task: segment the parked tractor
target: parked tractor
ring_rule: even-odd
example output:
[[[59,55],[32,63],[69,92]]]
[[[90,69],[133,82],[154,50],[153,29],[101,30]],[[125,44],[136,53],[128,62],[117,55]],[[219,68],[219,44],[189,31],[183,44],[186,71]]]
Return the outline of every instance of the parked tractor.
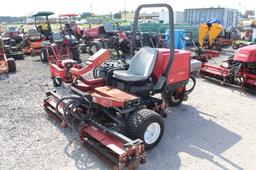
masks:
[[[42,42],[45,41],[52,41],[52,31],[49,19],[49,16],[55,14],[52,12],[39,12],[35,14],[31,17],[34,17],[34,21],[35,27],[37,29],[32,29],[28,30],[28,34],[27,35],[23,29],[24,39],[22,47],[23,53],[26,54],[33,56],[37,55],[41,53]]]
[[[105,23],[104,26],[95,27],[93,28],[89,28],[83,31],[83,35],[84,45],[83,49],[88,49],[86,50],[92,55],[102,48],[109,49],[114,49],[117,53],[118,56],[121,56],[120,51],[125,54],[129,53],[130,51],[130,41],[127,36],[125,32],[120,30],[119,23],[116,23],[118,29],[117,31],[113,30],[113,25],[110,23]]]
[[[78,41],[79,41],[82,36],[81,30],[78,26],[74,18],[80,15],[76,14],[62,14],[60,15],[59,16],[59,20],[60,30],[64,32],[67,35],[71,35],[75,36]]]
[[[23,38],[20,36],[20,32],[17,28],[13,27],[10,27],[6,29],[5,33],[3,33],[4,37],[2,39],[4,43],[4,47],[5,53],[7,58],[22,59],[24,59],[24,54],[23,54],[21,46]]]

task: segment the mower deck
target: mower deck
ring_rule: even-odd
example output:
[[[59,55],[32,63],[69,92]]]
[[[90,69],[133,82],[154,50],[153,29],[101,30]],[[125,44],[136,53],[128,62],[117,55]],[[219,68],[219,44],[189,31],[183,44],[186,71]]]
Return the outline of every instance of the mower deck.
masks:
[[[79,132],[81,144],[87,148],[94,153],[109,165],[112,169],[122,169],[126,167],[130,169],[134,169],[140,164],[145,162],[145,155],[144,146],[141,140],[132,140],[121,134],[115,131],[111,130],[92,120],[84,122],[82,126],[76,130]],[[59,112],[56,111],[56,107],[61,97],[54,92],[47,92],[47,98],[44,102],[45,111],[51,116],[58,122],[59,122],[62,127],[67,127],[68,125],[64,117],[64,111],[65,101],[59,105]]]

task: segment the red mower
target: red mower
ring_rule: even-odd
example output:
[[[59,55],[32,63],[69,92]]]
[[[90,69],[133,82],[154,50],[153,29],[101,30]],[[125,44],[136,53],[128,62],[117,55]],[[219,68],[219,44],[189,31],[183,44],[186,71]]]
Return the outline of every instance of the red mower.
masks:
[[[130,41],[125,32],[120,29],[119,24],[120,23],[116,23],[118,29],[117,31],[113,30],[113,25],[110,23],[105,23],[104,26],[101,26],[87,29],[83,31],[83,37],[82,37],[84,41],[83,50],[81,51],[85,52],[89,51],[88,52],[92,55],[102,48],[107,49],[113,49],[117,52],[117,56],[121,56],[120,51],[124,54],[126,54],[130,52]]]
[[[79,52],[78,47],[78,42],[74,35],[65,35],[61,32],[57,32],[52,34],[54,43],[50,44],[49,42],[45,42],[42,44],[43,48],[42,48],[40,57],[42,62],[47,62],[49,63],[51,72],[55,72],[57,71],[52,71],[58,68],[63,68],[63,63],[65,63],[64,59],[65,60],[71,60],[76,62],[77,68],[80,68],[81,61]],[[57,86],[56,81],[54,81],[54,85]]]
[[[256,87],[256,45],[253,45],[244,47],[238,49],[234,56],[230,57],[228,60],[224,61],[221,65],[217,66],[206,63],[202,64],[200,72],[204,76],[216,78],[216,79],[221,80],[222,84],[227,84],[244,87]]]
[[[134,52],[134,47],[138,25],[139,12],[143,8],[166,7],[169,11],[169,26],[171,43],[170,49],[145,47],[139,50],[133,57],[129,65],[128,70],[109,70],[104,78],[94,79],[91,80],[84,77],[84,75],[110,58],[111,56],[107,49],[102,49],[89,58],[85,67],[80,69],[76,68],[76,61],[70,60],[63,60],[61,68],[56,65],[51,70],[52,78],[60,82],[62,81],[63,86],[68,88],[72,93],[63,97],[61,93],[51,92],[47,92],[47,97],[44,101],[44,107],[47,113],[51,116],[64,127],[68,126],[76,130],[79,134],[81,143],[89,149],[115,169],[124,169],[122,168],[134,169],[141,163],[145,163],[145,150],[151,149],[159,143],[164,133],[164,123],[162,117],[167,116],[164,110],[167,106],[173,106],[178,105],[188,98],[188,94],[192,91],[195,85],[190,89],[185,88],[190,78],[190,60],[191,56],[190,52],[182,50],[174,50],[174,33],[173,10],[168,4],[148,4],[144,5],[140,5],[135,12],[131,48]],[[153,96],[157,94],[161,94],[163,98],[157,98]]]
[[[0,75],[8,75],[8,73],[13,72],[17,71],[16,70],[16,64],[14,59],[13,58],[9,58],[7,59],[4,48],[4,43],[1,36],[0,37]]]
[[[70,34],[75,36],[78,39],[76,40],[80,40],[81,36],[82,36],[81,34],[81,30],[78,26],[74,18],[80,15],[76,14],[62,14],[58,16],[60,17],[59,18],[60,30],[63,30],[66,35],[70,35]],[[64,26],[61,24],[65,23]]]

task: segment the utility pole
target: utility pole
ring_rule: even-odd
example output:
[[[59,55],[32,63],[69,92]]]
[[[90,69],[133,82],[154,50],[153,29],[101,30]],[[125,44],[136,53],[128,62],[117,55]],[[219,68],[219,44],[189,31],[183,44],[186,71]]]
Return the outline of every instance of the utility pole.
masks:
[[[126,17],[126,0],[124,0],[124,14],[125,22],[127,18]]]

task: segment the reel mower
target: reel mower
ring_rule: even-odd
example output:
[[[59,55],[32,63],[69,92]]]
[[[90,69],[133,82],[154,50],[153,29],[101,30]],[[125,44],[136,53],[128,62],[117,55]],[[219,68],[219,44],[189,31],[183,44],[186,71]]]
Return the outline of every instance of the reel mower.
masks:
[[[120,23],[114,23],[116,24],[118,29],[117,31],[113,30],[113,24],[109,23],[106,23],[102,26],[91,28],[89,28],[83,31],[83,36],[82,38],[84,42],[82,49],[89,49],[87,50],[83,50],[84,52],[87,51],[92,55],[102,48],[109,49],[114,49],[116,52],[118,57],[122,56],[121,55],[120,53],[121,51],[124,55],[130,52],[130,41],[125,32],[120,29],[119,24]]]
[[[190,61],[191,55],[189,51],[179,50],[174,50],[174,32],[173,11],[171,6],[167,4],[146,4],[138,7],[135,13],[131,46],[132,58],[128,69],[116,69],[108,71],[105,77],[97,79],[88,79],[83,76],[111,58],[110,52],[106,49],[102,49],[89,58],[85,67],[80,69],[76,67],[76,61],[72,60],[62,60],[62,68],[57,65],[51,67],[51,76],[70,91],[71,93],[65,95],[59,92],[46,92],[47,97],[44,101],[44,107],[47,113],[53,117],[63,127],[69,126],[78,132],[82,144],[91,150],[115,169],[124,169],[122,168],[134,169],[138,167],[140,163],[145,163],[145,151],[154,148],[160,141],[164,133],[164,123],[162,117],[168,116],[164,110],[168,106],[176,106],[188,99],[188,94],[191,93],[195,85],[190,89],[185,88],[190,78]],[[142,8],[154,8],[156,7],[164,7],[168,9],[169,13],[169,25],[171,44],[169,49],[144,47],[134,54],[135,43],[138,26],[139,13]],[[155,98],[155,94],[161,94],[163,98]]]
[[[66,59],[72,59],[80,64],[82,63],[79,52],[78,47],[78,42],[75,36],[71,35],[72,34],[66,35],[62,32],[57,32],[52,34],[53,38],[53,43],[51,44],[50,42],[46,41],[43,42],[41,51],[40,58],[43,63],[47,62],[51,65],[52,64],[57,64],[60,68],[61,66],[61,62]]]
[[[234,56],[230,57],[228,60],[224,61],[221,65],[217,66],[209,64],[207,62],[202,64],[200,71],[200,74],[207,77],[212,77],[217,79],[221,81],[223,85],[226,84],[232,85],[240,87],[251,87],[255,88],[256,86],[256,45],[252,45],[244,47],[238,49]]]

